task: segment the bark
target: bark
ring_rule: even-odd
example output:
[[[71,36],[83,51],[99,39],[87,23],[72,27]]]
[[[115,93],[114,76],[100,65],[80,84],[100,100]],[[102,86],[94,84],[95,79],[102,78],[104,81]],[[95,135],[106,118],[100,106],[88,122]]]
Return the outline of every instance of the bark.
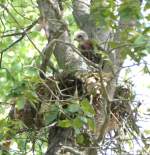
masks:
[[[51,0],[52,1],[46,0],[37,0],[42,20],[46,23],[46,34],[48,34],[48,43],[44,50],[45,57],[44,57],[42,62],[45,63],[45,58],[47,62],[52,54],[49,54],[53,51],[56,58],[59,66],[63,69],[68,71],[80,70],[84,71],[89,70],[89,69],[88,65],[84,62],[83,58],[81,57],[75,52],[74,51],[71,45],[68,45],[71,43],[70,38],[69,32],[67,28],[67,26],[65,22],[62,18],[62,14],[59,5],[58,0],[55,1]],[[48,63],[48,61],[42,68],[42,70]]]
[[[60,149],[63,145],[72,146],[74,140],[73,139],[73,134],[72,129],[65,129],[57,127],[54,126],[54,127],[49,130],[48,144],[48,148],[45,154],[46,155],[59,155],[60,153]]]

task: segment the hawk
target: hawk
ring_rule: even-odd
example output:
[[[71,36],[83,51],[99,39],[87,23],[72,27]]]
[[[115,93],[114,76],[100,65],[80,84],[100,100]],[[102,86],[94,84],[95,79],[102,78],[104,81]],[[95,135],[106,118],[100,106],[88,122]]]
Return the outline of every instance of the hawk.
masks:
[[[74,40],[75,40],[79,43],[78,47],[82,55],[93,62],[98,64],[101,63],[101,56],[95,52],[95,45],[97,49],[97,47],[92,40],[90,40],[86,32],[82,31],[79,31],[75,32],[74,36]]]

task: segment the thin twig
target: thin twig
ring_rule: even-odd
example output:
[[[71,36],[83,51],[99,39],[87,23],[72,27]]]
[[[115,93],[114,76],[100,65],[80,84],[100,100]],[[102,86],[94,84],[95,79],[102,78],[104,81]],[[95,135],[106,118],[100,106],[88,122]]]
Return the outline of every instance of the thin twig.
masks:
[[[16,32],[9,34],[5,34],[0,37],[2,38],[14,36],[22,35],[23,32]]]
[[[77,151],[77,148],[74,148],[69,146],[65,146],[63,145],[61,149],[62,151],[66,151],[71,153],[75,155],[82,155],[82,151],[81,153],[78,149]]]
[[[6,48],[1,51],[0,52],[2,54],[6,51],[12,47],[20,41],[25,37],[25,36],[24,32],[21,37],[15,41]]]

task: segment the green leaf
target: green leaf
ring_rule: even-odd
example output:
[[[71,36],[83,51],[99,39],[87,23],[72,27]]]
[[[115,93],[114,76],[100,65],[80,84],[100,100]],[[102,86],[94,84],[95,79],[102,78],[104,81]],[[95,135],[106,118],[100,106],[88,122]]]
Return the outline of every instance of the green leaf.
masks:
[[[81,105],[81,107],[84,113],[96,114],[95,113],[95,112],[92,106],[93,105],[90,105],[89,101],[87,99],[83,99],[85,100],[82,100]]]
[[[142,35],[140,35],[135,39],[134,44],[139,46],[145,44],[146,42],[146,37]]]
[[[89,118],[88,120],[88,124],[89,128],[93,131],[95,131],[96,126],[95,123],[94,119]]]
[[[75,134],[75,135],[79,135],[81,132],[82,131],[78,128],[74,128]]]
[[[126,57],[130,52],[131,51],[127,48],[122,48],[120,51],[122,60],[124,60]]]
[[[50,106],[50,111],[45,113],[44,112],[45,123],[48,124],[52,123],[52,122],[58,118],[59,112],[59,107],[55,105],[51,105],[53,106]]]
[[[81,118],[76,118],[72,120],[73,126],[75,128],[82,128],[83,126],[83,122],[79,119]]]
[[[67,109],[67,111],[71,112],[72,113],[79,112],[81,109],[79,104],[75,103],[74,104],[70,104]]]
[[[83,123],[87,124],[87,117],[81,116],[80,115],[80,119]]]
[[[128,38],[128,32],[127,34],[126,30],[122,30],[124,31],[120,32],[120,36],[121,40],[127,40]]]
[[[150,1],[147,1],[144,7],[144,9],[145,11],[149,9],[150,9]]]
[[[149,22],[150,20],[150,15],[147,15],[146,18]]]
[[[19,97],[16,102],[17,108],[19,109],[23,109],[24,105],[26,101],[24,97]]]
[[[89,146],[91,142],[90,137],[87,133],[82,133],[78,135],[77,135],[76,139],[77,143],[83,146]]]
[[[148,135],[150,135],[150,130],[144,130],[144,133]]]
[[[111,47],[111,48],[115,48],[119,46],[118,43],[114,42],[115,41],[110,41],[109,44]]]
[[[84,136],[82,134],[78,134],[80,135],[77,135],[76,140],[78,144],[83,144],[84,142]]]
[[[91,15],[90,17],[92,21],[93,19],[93,23],[94,22],[96,26],[102,26],[100,27],[104,29],[102,30],[106,29],[105,30],[109,28],[110,27],[112,27],[113,20],[116,20],[116,16],[115,16],[113,11],[114,7],[114,5],[113,7],[114,3],[110,1],[109,1],[106,3],[105,3],[102,1],[97,0],[93,0],[91,4]]]
[[[58,122],[58,126],[65,128],[68,128],[72,126],[72,122],[70,120],[66,119],[67,120],[61,120]]]
[[[121,20],[125,21],[126,22],[133,20],[135,20],[139,18],[140,16],[140,5],[139,0],[133,0],[135,1],[131,0],[125,0],[125,2],[124,0],[120,6],[119,10],[119,14],[121,18]]]

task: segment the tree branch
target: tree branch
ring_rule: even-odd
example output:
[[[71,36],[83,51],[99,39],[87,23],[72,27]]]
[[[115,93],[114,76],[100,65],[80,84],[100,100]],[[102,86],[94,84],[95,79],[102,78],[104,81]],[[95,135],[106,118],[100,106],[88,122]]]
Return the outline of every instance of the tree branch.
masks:
[[[89,38],[93,38],[93,34],[95,33],[93,33],[95,30],[95,26],[94,26],[92,21],[90,19],[90,10],[91,0],[73,0],[73,15],[76,21],[76,22],[80,29],[84,30],[88,34]]]
[[[82,152],[80,152],[75,148],[68,146],[62,146],[62,151],[65,151],[66,153],[66,151],[71,153],[75,155],[83,155]]]

